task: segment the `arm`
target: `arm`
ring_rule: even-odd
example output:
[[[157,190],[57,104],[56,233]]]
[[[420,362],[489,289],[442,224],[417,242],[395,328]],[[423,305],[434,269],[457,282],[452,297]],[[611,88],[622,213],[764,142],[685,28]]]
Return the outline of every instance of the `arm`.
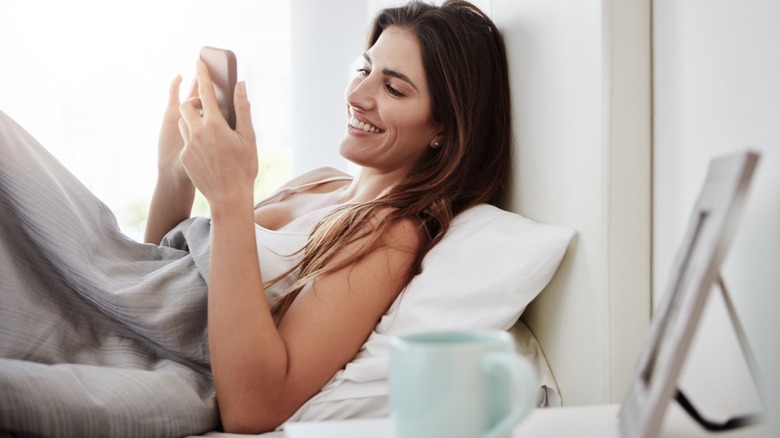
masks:
[[[144,241],[148,243],[159,243],[166,233],[182,221],[190,217],[195,194],[195,187],[180,162],[180,155],[184,142],[179,131],[178,122],[180,117],[179,106],[179,88],[182,78],[178,76],[170,83],[168,104],[164,114],[158,142],[158,177],[149,210],[145,232]]]
[[[235,225],[229,226],[226,221],[225,226],[215,225],[209,304],[209,339],[213,371],[222,420],[226,431],[250,433],[272,430],[288,418],[308,399],[314,395],[342,368],[355,356],[383,314],[400,292],[410,266],[419,236],[411,221],[400,224],[383,237],[384,246],[376,249],[366,258],[355,264],[318,278],[301,292],[277,328],[273,324],[266,302],[256,283],[257,264],[243,263],[232,253],[237,245],[247,241],[248,233],[241,237]],[[345,258],[362,244],[358,242],[337,255],[337,259]],[[253,249],[248,244],[243,253],[247,260]]]
[[[256,150],[253,144],[248,105],[243,87],[239,86],[236,95],[237,126],[234,137],[222,128],[223,120],[211,127],[199,125],[208,122],[209,114],[217,110],[208,81],[207,74],[199,63],[198,70],[204,109],[203,120],[188,104],[182,105],[183,131],[188,143],[181,158],[193,180],[209,201],[213,217],[208,307],[210,353],[221,418],[226,431],[248,433],[272,430],[285,420],[308,399],[319,391],[332,376],[355,356],[377,322],[399,293],[420,240],[419,230],[411,220],[399,223],[383,236],[383,243],[362,260],[338,271],[320,277],[301,292],[277,328],[274,323],[265,296],[256,252],[252,203],[252,180],[256,167]],[[338,262],[365,243],[357,242],[336,256]]]

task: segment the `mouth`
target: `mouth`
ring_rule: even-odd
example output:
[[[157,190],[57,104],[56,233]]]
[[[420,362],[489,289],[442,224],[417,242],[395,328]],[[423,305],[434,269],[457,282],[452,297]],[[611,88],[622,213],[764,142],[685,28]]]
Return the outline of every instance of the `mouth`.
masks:
[[[349,121],[349,125],[357,129],[361,130],[365,132],[374,133],[379,133],[383,132],[383,130],[372,125],[364,121],[358,120],[356,116],[352,115]]]

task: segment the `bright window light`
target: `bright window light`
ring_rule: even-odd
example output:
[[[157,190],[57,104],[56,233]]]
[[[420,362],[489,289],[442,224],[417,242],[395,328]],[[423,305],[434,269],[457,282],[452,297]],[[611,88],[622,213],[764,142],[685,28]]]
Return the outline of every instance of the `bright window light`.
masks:
[[[148,206],[156,179],[157,138],[170,82],[178,73],[184,76],[180,97],[186,97],[194,74],[194,65],[201,46],[207,45],[232,49],[237,55],[239,80],[246,80],[258,143],[260,167],[256,193],[261,198],[290,177],[290,6],[288,0],[260,1],[250,0],[138,0],[121,2],[94,0],[0,0],[0,52],[4,60],[0,72],[0,109],[21,124],[114,211],[124,233],[133,239],[142,239]],[[204,200],[198,197],[194,214],[209,214]]]

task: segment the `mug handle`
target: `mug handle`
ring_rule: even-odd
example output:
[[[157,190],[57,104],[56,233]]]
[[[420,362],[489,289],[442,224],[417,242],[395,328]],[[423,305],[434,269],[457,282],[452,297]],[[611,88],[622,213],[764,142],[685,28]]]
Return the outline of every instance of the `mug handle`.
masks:
[[[500,438],[508,436],[514,427],[535,407],[537,392],[528,388],[535,388],[537,379],[535,371],[527,360],[514,352],[493,352],[486,355],[483,361],[484,369],[489,373],[493,373],[499,370],[504,370],[511,376],[513,387],[513,393],[516,399],[511,411],[485,434],[485,438]]]

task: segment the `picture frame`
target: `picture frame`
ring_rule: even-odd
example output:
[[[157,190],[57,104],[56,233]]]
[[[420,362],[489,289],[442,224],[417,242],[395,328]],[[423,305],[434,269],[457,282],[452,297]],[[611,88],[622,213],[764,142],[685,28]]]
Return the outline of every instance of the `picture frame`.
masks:
[[[667,407],[674,398],[684,401],[683,406],[695,419],[698,415],[687,407],[687,399],[676,389],[678,379],[707,298],[714,285],[722,285],[719,269],[735,233],[747,190],[759,158],[758,153],[748,151],[716,158],[711,161],[703,187],[695,204],[685,235],[674,262],[666,289],[652,319],[649,336],[641,354],[630,386],[619,411],[620,436],[626,438],[649,438],[658,436]],[[735,313],[730,313],[733,321],[740,331]]]

